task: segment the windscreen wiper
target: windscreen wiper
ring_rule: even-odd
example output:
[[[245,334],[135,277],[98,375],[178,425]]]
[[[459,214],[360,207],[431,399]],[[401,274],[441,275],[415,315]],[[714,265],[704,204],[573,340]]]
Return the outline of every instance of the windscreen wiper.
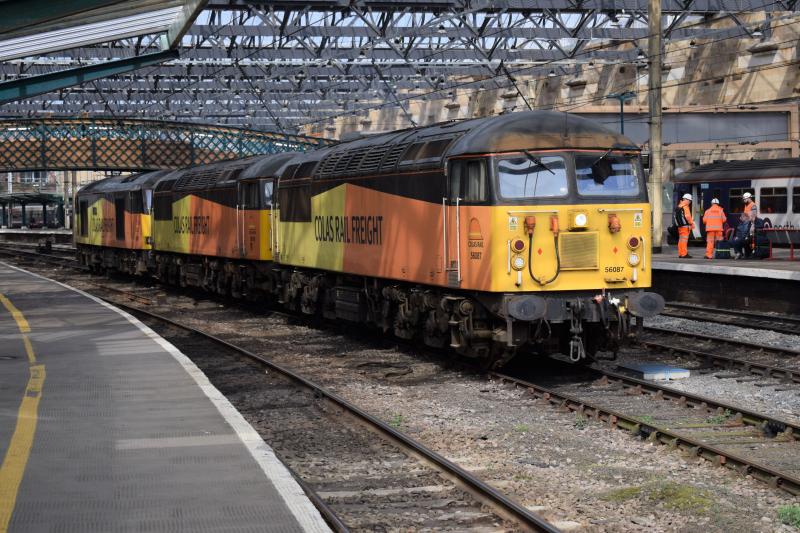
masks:
[[[542,168],[555,175],[555,173],[547,165],[543,163],[541,159],[537,157],[527,150],[523,150],[526,156],[535,163],[538,167]]]
[[[592,167],[593,166],[595,165],[609,156],[613,149],[614,148],[610,148],[601,156],[592,163]]]

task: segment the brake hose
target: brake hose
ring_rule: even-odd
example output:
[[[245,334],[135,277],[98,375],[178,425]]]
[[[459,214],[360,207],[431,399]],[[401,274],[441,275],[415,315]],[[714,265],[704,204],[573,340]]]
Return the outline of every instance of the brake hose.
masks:
[[[535,276],[532,271],[532,234],[529,234],[529,244],[528,249],[529,253],[528,262],[528,267],[529,273],[532,279],[537,282],[540,286],[544,286],[553,282],[560,274],[560,257],[558,247],[558,237],[556,233],[554,236],[554,243],[557,266],[554,276],[548,280],[544,282]]]

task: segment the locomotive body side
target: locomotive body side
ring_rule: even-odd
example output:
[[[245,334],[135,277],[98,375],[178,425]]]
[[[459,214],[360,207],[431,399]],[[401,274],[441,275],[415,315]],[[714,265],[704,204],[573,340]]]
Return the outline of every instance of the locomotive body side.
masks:
[[[159,171],[124,177],[113,177],[93,183],[79,190],[76,196],[75,242],[81,264],[94,268],[111,268],[131,273],[144,273],[147,269],[146,265],[152,245],[152,222],[151,211],[153,186],[168,171]]]
[[[615,350],[628,331],[630,317],[656,314],[664,303],[657,295],[643,291],[651,285],[649,249],[651,214],[637,148],[629,141],[590,122],[561,114],[542,112],[468,122],[448,132],[427,131],[425,137],[406,134],[334,148],[290,168],[280,181],[279,263],[302,271],[323,272],[314,286],[334,286],[327,304],[330,308],[373,305],[382,299],[405,315],[376,317],[377,308],[354,315],[391,326],[400,337],[422,335],[435,344],[447,333],[451,346],[467,354],[480,356],[500,349],[512,354],[520,347],[557,341],[559,350],[579,360],[600,349]],[[363,278],[363,295],[343,285]],[[538,327],[546,320],[552,338],[542,338]]]
[[[158,252],[202,257],[254,261],[272,261],[275,236],[272,221],[274,178],[270,173],[270,169],[291,158],[291,153],[272,156],[264,156],[188,169],[174,173],[170,179],[161,181],[155,190],[154,231],[154,246]]]

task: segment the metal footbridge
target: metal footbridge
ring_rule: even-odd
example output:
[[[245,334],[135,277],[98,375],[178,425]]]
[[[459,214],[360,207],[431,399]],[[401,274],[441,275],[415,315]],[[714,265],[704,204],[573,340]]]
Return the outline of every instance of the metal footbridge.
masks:
[[[293,151],[308,151],[329,145],[333,141],[306,136],[256,131],[232,127],[137,119],[91,118],[53,118],[49,119],[0,119],[0,171],[5,172],[44,170],[83,170],[140,171],[177,168],[254,155]]]

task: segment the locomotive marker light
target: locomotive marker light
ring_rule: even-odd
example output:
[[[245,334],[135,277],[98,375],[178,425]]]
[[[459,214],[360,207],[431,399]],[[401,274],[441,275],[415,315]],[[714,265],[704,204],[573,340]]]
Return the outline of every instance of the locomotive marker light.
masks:
[[[634,250],[638,248],[641,244],[640,239],[635,236],[633,236],[628,239],[627,244],[627,245],[630,250]]]
[[[631,252],[628,257],[628,261],[629,265],[634,267],[638,265],[640,261],[640,259],[639,255],[635,252]]]
[[[587,229],[588,220],[588,216],[587,212],[582,210],[576,211],[569,211],[569,225],[568,229],[571,231],[583,229]]]
[[[518,255],[517,255],[513,258],[512,263],[512,268],[515,270],[520,271],[524,269],[525,265],[525,261],[523,257]]]

